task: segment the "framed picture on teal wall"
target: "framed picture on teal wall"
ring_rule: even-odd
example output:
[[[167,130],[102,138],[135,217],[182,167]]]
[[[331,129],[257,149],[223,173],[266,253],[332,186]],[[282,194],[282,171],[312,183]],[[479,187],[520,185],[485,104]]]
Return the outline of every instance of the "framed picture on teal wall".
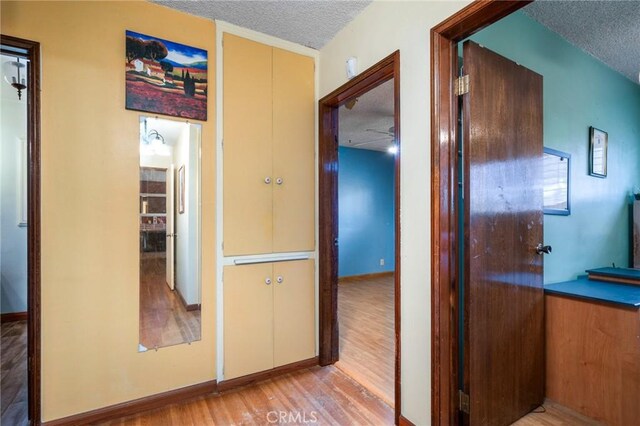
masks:
[[[594,127],[590,127],[590,139],[589,162],[589,175],[606,179],[607,173],[607,161],[608,139],[608,133]]]

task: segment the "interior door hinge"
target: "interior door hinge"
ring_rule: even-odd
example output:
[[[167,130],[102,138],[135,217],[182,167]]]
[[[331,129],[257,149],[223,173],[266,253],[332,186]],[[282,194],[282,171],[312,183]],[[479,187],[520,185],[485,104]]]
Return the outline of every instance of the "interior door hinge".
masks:
[[[466,414],[470,414],[470,400],[469,395],[465,393],[461,390],[459,390],[459,410]]]
[[[460,96],[468,93],[469,91],[469,75],[464,75],[457,78],[456,77],[455,83],[454,92],[456,96]]]

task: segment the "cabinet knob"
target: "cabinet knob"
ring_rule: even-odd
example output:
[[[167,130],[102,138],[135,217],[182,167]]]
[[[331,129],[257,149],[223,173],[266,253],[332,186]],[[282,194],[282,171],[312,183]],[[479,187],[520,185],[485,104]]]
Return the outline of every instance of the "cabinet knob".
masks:
[[[265,284],[268,285],[270,285],[272,282],[271,278],[267,277],[265,280]]]
[[[283,282],[283,278],[282,276],[278,276],[276,280],[278,282],[276,283],[281,283]]]
[[[264,182],[266,184],[270,184],[271,182],[271,178],[269,177],[265,177]]]
[[[276,180],[276,184],[281,185],[283,184],[283,179],[281,178],[277,178]]]

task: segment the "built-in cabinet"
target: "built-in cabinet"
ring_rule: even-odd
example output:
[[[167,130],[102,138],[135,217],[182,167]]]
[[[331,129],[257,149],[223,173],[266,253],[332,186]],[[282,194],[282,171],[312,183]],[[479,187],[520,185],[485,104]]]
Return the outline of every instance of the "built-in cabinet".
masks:
[[[314,251],[315,197],[314,119],[315,115],[314,87],[314,58],[298,54],[225,33],[223,37],[223,210],[224,256],[307,251]]]
[[[312,358],[315,356],[315,309],[314,260],[305,260],[226,266],[224,270],[224,376],[226,380]]]

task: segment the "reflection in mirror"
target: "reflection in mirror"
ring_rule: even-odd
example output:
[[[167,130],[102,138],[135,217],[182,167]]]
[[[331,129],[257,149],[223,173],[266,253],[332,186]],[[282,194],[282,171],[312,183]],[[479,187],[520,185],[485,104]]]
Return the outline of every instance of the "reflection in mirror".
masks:
[[[140,259],[140,351],[200,340],[200,321],[201,296],[200,273],[200,159],[201,129],[200,125],[148,117],[140,117],[140,176],[139,215]]]
[[[543,204],[543,210],[545,214],[558,215],[570,215],[570,154],[544,147],[543,166],[544,189]]]

